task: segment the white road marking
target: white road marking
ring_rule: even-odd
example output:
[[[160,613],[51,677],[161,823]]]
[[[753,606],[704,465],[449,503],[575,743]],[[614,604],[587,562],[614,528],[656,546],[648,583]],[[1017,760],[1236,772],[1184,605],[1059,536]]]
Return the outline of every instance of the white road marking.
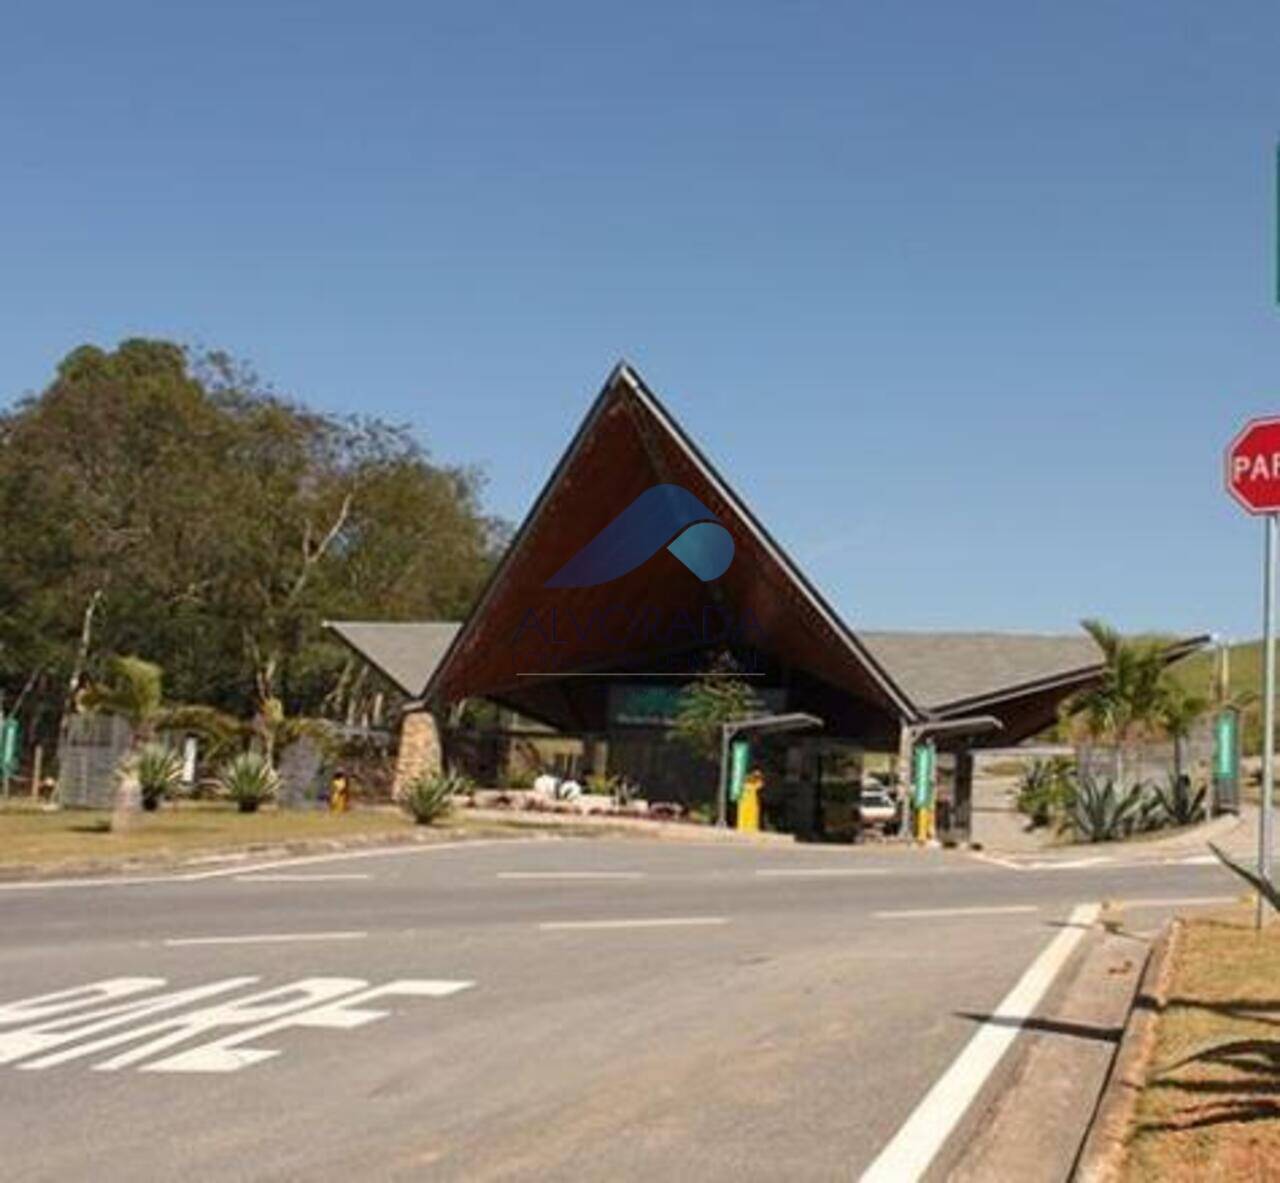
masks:
[[[233,944],[258,944],[306,941],[349,940],[365,938],[368,934],[364,931],[330,931],[321,932],[285,933],[195,937],[166,939],[163,944],[170,947]]]
[[[1115,862],[1112,856],[1100,855],[1064,860],[1043,860],[1035,861],[1025,864],[1025,870],[1061,870],[1090,868]]]
[[[832,877],[855,876],[871,876],[888,874],[888,868],[858,868],[834,867],[816,868],[758,869],[753,873],[760,877]]]
[[[369,880],[373,877],[368,873],[310,873],[296,874],[278,873],[274,874],[265,873],[261,874],[242,874],[235,877],[237,882],[284,883],[298,883]]]
[[[1196,855],[1169,861],[1177,865],[1192,866],[1217,865],[1219,861],[1216,856],[1211,854],[1207,855]]]
[[[412,995],[441,998],[474,986],[472,981],[400,980],[345,996],[318,1006],[292,1012],[286,1015],[143,1066],[141,1072],[231,1072],[280,1055],[280,1050],[240,1046],[269,1034],[292,1027],[350,1030],[386,1017],[390,1011],[370,1009],[356,1009],[354,1004],[389,995]],[[96,1070],[108,1070],[122,1065],[123,1056],[95,1066]]]
[[[955,916],[975,916],[1032,913],[1038,911],[1038,905],[1008,905],[1006,906],[986,906],[878,911],[872,914],[878,919],[946,917]]]
[[[169,1013],[221,993],[257,982],[257,977],[242,977],[94,1009],[96,1003],[123,998],[164,985],[166,979],[116,978],[0,1006],[0,1014],[12,1022],[37,1017],[43,1021],[0,1034],[0,1064],[22,1059],[18,1069],[40,1071],[131,1044],[135,1045],[93,1065],[94,1071],[116,1071],[150,1059],[140,1070],[162,1072],[230,1072],[280,1055],[279,1049],[242,1046],[271,1033],[293,1027],[350,1030],[388,1016],[389,1011],[358,1006],[373,999],[391,995],[442,998],[472,987],[475,982],[446,980],[396,980],[373,988],[362,978],[304,978],[284,986],[177,1014]],[[221,1028],[234,1030],[210,1041],[158,1060],[152,1058],[186,1041],[207,1036]],[[68,1008],[79,1008],[68,1017]]]
[[[538,924],[539,928],[544,931],[561,930],[638,929],[666,927],[684,927],[724,925],[728,923],[728,919],[723,917],[671,917],[664,918],[622,919],[612,920],[545,922]]]
[[[1073,909],[1067,924],[1039,955],[997,1007],[991,1021],[984,1023],[944,1074],[939,1078],[884,1149],[861,1176],[862,1183],[910,1183],[923,1177],[935,1157],[1014,1040],[1100,912],[1099,904],[1080,904]]]
[[[529,872],[508,871],[497,873],[497,878],[504,880],[633,880],[646,878],[645,873],[639,872],[607,871],[549,871]]]
[[[992,855],[981,852],[972,852],[971,856],[974,860],[1021,872],[1026,869],[1024,865],[1013,860]]]
[[[44,1019],[99,1003],[106,1003],[163,986],[167,979],[150,977],[119,977],[90,983],[84,986],[23,999],[7,1004],[0,1005],[0,1025]]]
[[[1191,906],[1204,906],[1236,902],[1241,896],[1219,895],[1220,896],[1182,897],[1157,897],[1137,899],[1124,899],[1117,901],[1122,907],[1133,908]]]
[[[47,1053],[81,1039],[128,1026],[134,1022],[257,982],[257,977],[248,976],[224,979],[204,986],[166,994],[150,996],[141,1000],[78,1013],[0,1034],[0,1063],[7,1063],[39,1053]],[[26,1065],[43,1067],[77,1056],[79,1049],[49,1054]],[[108,1037],[107,1043],[135,1038],[133,1033]],[[165,979],[157,979],[162,986]]]

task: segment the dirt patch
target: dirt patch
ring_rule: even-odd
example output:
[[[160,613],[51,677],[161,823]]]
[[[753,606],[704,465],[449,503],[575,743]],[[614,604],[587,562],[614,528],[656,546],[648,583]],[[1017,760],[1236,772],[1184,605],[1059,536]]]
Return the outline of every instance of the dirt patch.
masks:
[[[1242,906],[1208,918],[1186,921],[1174,955],[1166,1006],[1157,1023],[1154,1050],[1143,1091],[1138,1099],[1122,1178],[1128,1183],[1227,1181],[1280,1181],[1280,923],[1274,920],[1259,934],[1252,926],[1252,908]]]

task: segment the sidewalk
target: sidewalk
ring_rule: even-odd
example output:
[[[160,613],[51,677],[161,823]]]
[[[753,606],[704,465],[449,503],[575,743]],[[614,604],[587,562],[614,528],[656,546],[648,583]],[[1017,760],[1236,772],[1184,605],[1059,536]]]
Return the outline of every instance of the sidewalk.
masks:
[[[1243,805],[1240,816],[1223,815],[1206,822],[1163,835],[1139,835],[1123,841],[1067,844],[1045,847],[1033,852],[1024,849],[1008,850],[993,846],[984,847],[983,853],[990,856],[1003,856],[1022,861],[1033,859],[1038,863],[1078,860],[1085,857],[1110,861],[1120,858],[1130,861],[1168,861],[1187,857],[1212,856],[1207,844],[1212,842],[1232,854],[1248,856],[1255,854],[1257,849],[1260,810],[1254,805]]]

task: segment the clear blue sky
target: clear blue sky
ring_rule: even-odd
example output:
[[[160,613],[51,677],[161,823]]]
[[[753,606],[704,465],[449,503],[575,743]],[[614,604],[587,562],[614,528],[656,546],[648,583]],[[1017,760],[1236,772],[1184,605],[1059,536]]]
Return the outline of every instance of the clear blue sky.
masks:
[[[523,513],[614,360],[630,359],[855,626],[1068,629],[1089,613],[1123,626],[1257,633],[1261,528],[1221,494],[1220,449],[1246,415],[1280,409],[1280,315],[1273,300],[1273,158],[1277,116],[1280,11],[1272,1],[1217,6],[1194,0],[811,3],[332,3],[45,2],[8,15],[0,45],[0,396],[39,389],[71,346],[145,334],[222,347],[251,361],[280,388],[329,409],[369,411],[412,424],[439,458],[485,466],[490,508],[514,520]]]

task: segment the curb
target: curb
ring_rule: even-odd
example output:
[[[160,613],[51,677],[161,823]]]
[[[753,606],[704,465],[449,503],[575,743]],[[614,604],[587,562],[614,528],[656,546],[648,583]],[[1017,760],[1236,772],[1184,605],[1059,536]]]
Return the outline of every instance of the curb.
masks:
[[[1146,966],[1129,1012],[1120,1044],[1078,1158],[1072,1178],[1076,1183],[1116,1183],[1127,1153],[1127,1137],[1139,1094],[1144,1086],[1155,1044],[1155,1028],[1167,1000],[1173,962],[1181,931],[1181,921],[1176,918],[1167,923],[1149,952]]]
[[[421,832],[414,830],[398,833],[394,831],[336,837],[312,838],[250,843],[219,848],[196,849],[181,856],[168,856],[158,851],[149,857],[118,860],[105,859],[63,863],[19,864],[13,863],[0,865],[0,883],[115,876],[124,878],[140,874],[178,873],[231,865],[248,860],[289,858],[341,853],[358,850],[422,846],[519,836],[512,832],[504,835],[475,830],[442,828]],[[561,837],[548,829],[543,831],[550,838]],[[536,832],[536,827],[528,826],[530,832]]]

